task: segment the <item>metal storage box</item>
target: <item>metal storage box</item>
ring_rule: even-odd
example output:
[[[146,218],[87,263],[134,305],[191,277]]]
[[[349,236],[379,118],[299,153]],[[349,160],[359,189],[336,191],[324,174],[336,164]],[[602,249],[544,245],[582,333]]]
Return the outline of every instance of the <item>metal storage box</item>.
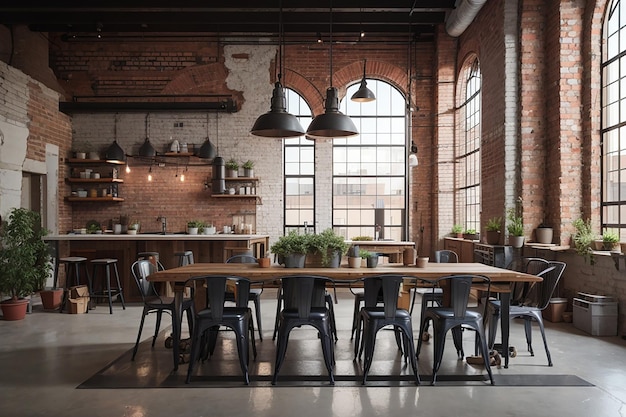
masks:
[[[575,327],[588,333],[594,336],[613,336],[617,335],[617,326],[618,304],[614,297],[606,296],[596,295],[579,292],[577,297],[573,299],[573,322]]]

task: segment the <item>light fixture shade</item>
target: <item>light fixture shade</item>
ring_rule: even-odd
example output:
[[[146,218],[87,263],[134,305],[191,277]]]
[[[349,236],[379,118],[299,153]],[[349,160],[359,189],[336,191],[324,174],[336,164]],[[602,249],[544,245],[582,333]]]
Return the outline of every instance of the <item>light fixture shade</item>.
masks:
[[[313,119],[306,133],[308,138],[317,139],[323,139],[344,137],[348,137],[358,135],[358,130],[350,118],[339,111],[339,103],[338,92],[335,87],[328,87],[326,94],[325,113],[317,116]]]
[[[284,90],[280,82],[276,82],[273,92],[271,102],[271,107],[270,111],[258,117],[251,130],[251,132],[254,136],[273,138],[289,138],[303,136],[304,130],[296,117],[286,111],[286,100]]]
[[[410,167],[417,167],[418,165],[418,160],[417,155],[412,153],[412,154],[409,155],[408,162]]]
[[[211,142],[208,137],[206,139],[196,154],[199,158],[208,159],[214,159],[216,156],[216,148]]]
[[[351,96],[351,100],[357,102],[370,102],[375,100],[376,98],[373,92],[367,87],[367,83],[365,77],[361,81],[359,89]]]
[[[125,158],[125,153],[124,151],[117,142],[117,140],[114,140],[114,141],[107,149],[105,153],[105,159],[108,160],[114,160],[123,161],[127,158]]]
[[[144,142],[141,147],[140,147],[138,152],[139,156],[146,157],[151,157],[156,156],[156,151],[154,147],[150,144],[149,138],[146,138]]]

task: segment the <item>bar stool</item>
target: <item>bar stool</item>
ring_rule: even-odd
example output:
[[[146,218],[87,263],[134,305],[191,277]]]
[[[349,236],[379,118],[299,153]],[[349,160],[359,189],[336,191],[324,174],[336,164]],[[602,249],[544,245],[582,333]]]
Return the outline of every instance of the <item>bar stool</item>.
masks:
[[[149,260],[157,266],[157,270],[161,271],[166,269],[164,268],[159,259],[159,252],[140,252],[136,255],[138,256],[137,260]]]
[[[194,263],[193,251],[187,250],[185,251],[179,252],[175,252],[174,255],[179,258],[178,259],[178,266],[183,266],[191,264],[195,264]]]
[[[59,264],[65,265],[65,271],[66,275],[65,280],[65,288],[61,305],[59,311],[62,313],[69,297],[69,288],[73,285],[80,285],[80,267],[82,266],[86,277],[88,286],[90,285],[90,278],[86,262],[88,258],[76,256],[68,257],[59,258]],[[72,284],[72,277],[74,283]]]
[[[125,310],[125,306],[123,294],[118,271],[117,264],[118,260],[113,258],[103,258],[99,259],[94,259],[90,261],[93,266],[91,291],[90,296],[93,298],[108,298],[110,314],[113,314],[112,305],[112,298],[114,295],[118,295],[122,304],[123,309]],[[97,272],[99,268],[104,272],[104,277],[105,283],[100,285],[100,289],[96,292],[95,285],[97,277]],[[111,265],[113,266],[117,284],[116,288],[111,288]],[[106,289],[104,289],[104,284],[106,284]]]

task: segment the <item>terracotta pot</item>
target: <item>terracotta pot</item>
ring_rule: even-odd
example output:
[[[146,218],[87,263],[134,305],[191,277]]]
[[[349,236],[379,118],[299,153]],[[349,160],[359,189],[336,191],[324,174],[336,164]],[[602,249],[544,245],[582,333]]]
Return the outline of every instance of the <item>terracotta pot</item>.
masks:
[[[416,266],[419,268],[425,268],[429,261],[429,258],[427,257],[418,257],[416,261]]]
[[[257,261],[260,267],[263,268],[269,268],[271,264],[271,259],[269,258],[258,258]]]
[[[498,231],[487,231],[486,234],[486,240],[487,244],[494,245],[498,245],[500,242],[500,232]]]
[[[62,302],[63,289],[55,289],[53,290],[44,290],[40,292],[40,297],[42,301],[43,308],[47,310],[54,310],[59,308]]]
[[[7,300],[0,303],[1,308],[3,313],[4,320],[8,321],[12,321],[21,320],[25,318],[29,301],[30,300],[24,299],[19,299],[17,300]]]
[[[361,259],[363,258],[357,257],[348,257],[348,264],[350,268],[360,268],[361,266]]]

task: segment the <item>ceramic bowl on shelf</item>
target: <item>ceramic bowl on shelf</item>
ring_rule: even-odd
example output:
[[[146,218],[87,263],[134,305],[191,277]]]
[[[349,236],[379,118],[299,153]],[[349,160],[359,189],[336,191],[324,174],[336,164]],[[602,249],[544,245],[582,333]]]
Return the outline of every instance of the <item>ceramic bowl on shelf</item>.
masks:
[[[85,190],[81,190],[77,191],[78,198],[79,197],[83,197],[81,198],[87,197],[87,191]]]

